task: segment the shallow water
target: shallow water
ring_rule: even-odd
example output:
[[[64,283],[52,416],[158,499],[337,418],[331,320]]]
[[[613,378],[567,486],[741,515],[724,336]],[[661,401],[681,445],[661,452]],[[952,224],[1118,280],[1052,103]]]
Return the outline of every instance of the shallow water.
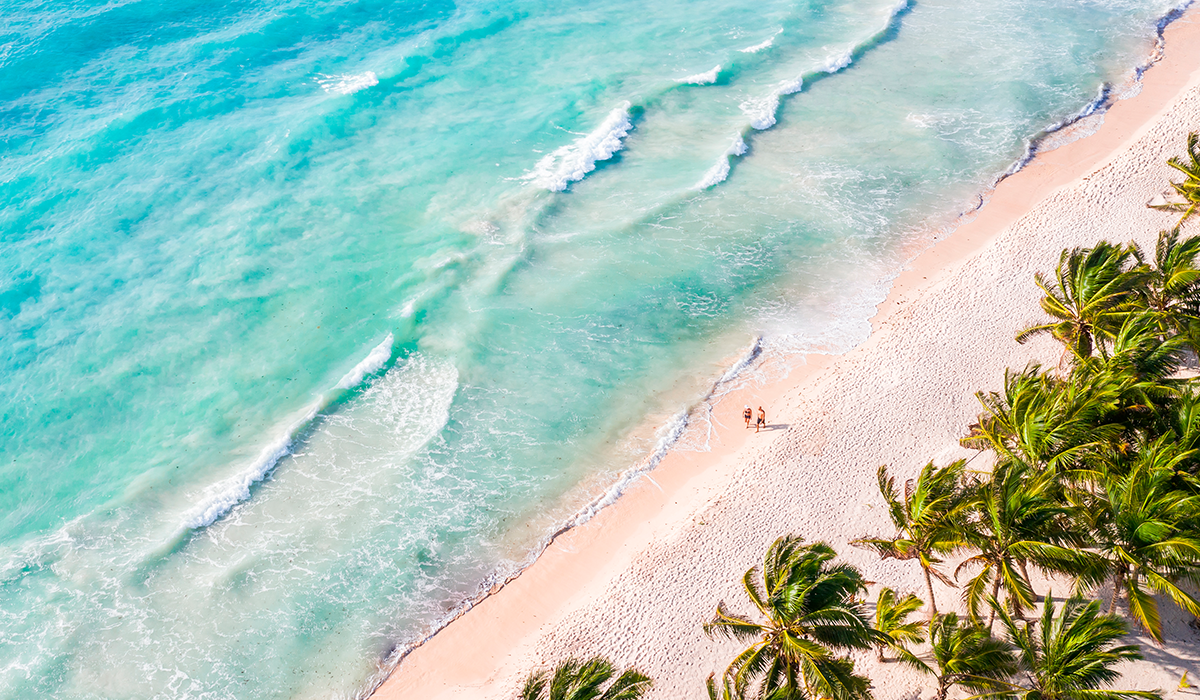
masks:
[[[87,2],[66,7],[0,0],[6,24],[0,46],[0,363],[0,698],[327,698],[359,693],[391,650],[416,640],[476,592],[517,569],[545,537],[654,446],[644,427],[687,409],[760,332],[770,351],[843,350],[866,337],[868,317],[898,266],[1024,154],[1027,139],[1086,108],[1105,82],[1121,82],[1147,56],[1168,3],[1060,0],[665,2],[537,3]]]

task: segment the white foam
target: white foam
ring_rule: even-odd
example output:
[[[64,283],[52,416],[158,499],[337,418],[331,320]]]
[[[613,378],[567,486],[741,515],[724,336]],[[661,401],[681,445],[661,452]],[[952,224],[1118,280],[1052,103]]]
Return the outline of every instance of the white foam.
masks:
[[[748,147],[740,134],[735,137],[732,144],[722,155],[718,160],[705,174],[694,188],[700,190],[707,189],[721,183],[727,178],[731,168],[731,158],[741,156],[748,152]]]
[[[739,377],[742,372],[749,367],[762,355],[763,349],[763,335],[757,335],[754,339],[744,355],[732,366],[726,371],[714,386],[712,391],[710,391],[710,396],[717,392],[719,387],[728,383]]]
[[[674,416],[658,431],[658,438],[652,452],[641,464],[622,473],[615,483],[581,509],[571,521],[559,531],[556,535],[568,529],[582,525],[591,519],[602,509],[616,502],[626,489],[639,478],[646,475],[658,465],[687,429],[689,420],[689,411],[685,409]]]
[[[776,37],[782,32],[782,28],[776,32],[776,34],[759,44],[739,49],[740,52],[745,53],[757,53],[772,46]]]
[[[819,70],[831,74],[835,73],[850,65],[853,59],[853,47],[841,53],[830,56]]]
[[[723,155],[704,175],[694,188],[700,190],[710,188],[724,181],[728,176],[731,169],[731,165],[728,156]]]
[[[331,398],[326,395],[313,404],[275,440],[266,446],[244,470],[208,488],[195,507],[185,518],[185,529],[197,529],[207,527],[215,522],[239,503],[249,499],[251,486],[262,480],[290,452],[297,436],[310,427],[324,409],[329,405]],[[335,390],[349,389],[360,385],[366,377],[382,368],[391,357],[394,338],[390,332],[387,337],[337,383]]]
[[[389,333],[384,340],[380,343],[361,361],[338,382],[335,388],[340,389],[349,389],[358,385],[363,381],[364,377],[377,371],[384,366],[391,357],[392,347],[394,340],[393,334]]]
[[[776,113],[779,107],[781,96],[793,94],[802,90],[804,83],[802,78],[798,77],[792,80],[786,80],[779,83],[771,93],[762,98],[745,101],[739,105],[742,110],[750,119],[751,126],[757,130],[767,130],[776,124]]]
[[[623,147],[623,140],[632,128],[629,109],[631,105],[627,100],[619,107],[611,111],[604,121],[598,128],[569,145],[561,147],[540,160],[533,170],[521,178],[551,191],[563,191],[572,182],[580,180],[595,169],[595,164],[610,158]]]
[[[334,93],[346,95],[377,85],[379,81],[376,74],[370,70],[359,74],[340,74],[334,75],[320,74],[316,82],[328,93]]]
[[[798,92],[802,89],[804,85],[802,76],[793,80],[780,82],[768,96],[742,102],[740,108],[750,119],[751,126],[757,130],[769,129],[777,123],[776,113],[779,107],[781,97]],[[889,9],[884,27],[874,34],[871,39],[829,56],[815,70],[830,74],[837,73],[852,64],[856,49],[866,46],[891,28],[898,15],[909,7],[910,0],[900,0]],[[774,37],[763,44],[740,50],[744,52],[754,52],[770,46]]]
[[[290,453],[296,435],[313,421],[319,413],[320,405],[313,405],[303,417],[286,430],[283,435],[263,449],[259,455],[244,471],[214,485],[209,488],[196,507],[186,518],[184,524],[186,529],[198,529],[210,526],[239,503],[250,498],[250,487],[264,478],[278,463],[281,459]]]
[[[686,84],[699,85],[705,85],[715,83],[722,68],[720,64],[708,71],[679,79],[679,82]]]

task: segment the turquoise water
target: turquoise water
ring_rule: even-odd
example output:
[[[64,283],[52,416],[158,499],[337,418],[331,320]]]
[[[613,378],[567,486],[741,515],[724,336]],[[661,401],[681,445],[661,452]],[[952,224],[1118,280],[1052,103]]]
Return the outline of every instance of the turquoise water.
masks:
[[[760,333],[769,352],[846,349],[866,336],[866,320],[897,268],[1024,154],[1029,138],[1090,108],[1104,83],[1121,83],[1148,55],[1167,2],[1056,0],[657,2],[538,3],[80,2],[67,7],[0,0],[0,200],[0,698],[330,698],[362,693],[393,654],[432,629],[468,599],[519,568],[545,537],[677,432],[671,418],[691,406]]]

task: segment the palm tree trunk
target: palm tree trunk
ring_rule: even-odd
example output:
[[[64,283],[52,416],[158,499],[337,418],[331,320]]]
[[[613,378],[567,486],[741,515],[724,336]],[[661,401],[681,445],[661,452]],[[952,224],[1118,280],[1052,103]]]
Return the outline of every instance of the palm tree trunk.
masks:
[[[924,575],[930,602],[931,618],[935,617],[938,613],[935,602],[930,571],[927,567],[923,567]]]
[[[1114,613],[1124,583],[1125,573],[1125,569],[1123,565],[1117,571],[1114,577],[1113,592],[1108,612],[1110,614]]]
[[[1001,575],[999,567],[996,568],[992,589],[992,598],[998,600],[998,593],[1001,581]],[[989,611],[988,632],[991,633],[993,628],[995,616],[995,609],[989,605]]]
[[[877,647],[877,660],[881,663],[885,662],[885,657],[884,652],[885,648],[882,644]]]
[[[950,684],[946,678],[938,676],[938,686],[936,700],[945,700],[950,686]]]
[[[1027,562],[1023,559],[1019,559],[1018,564],[1023,577],[1026,582],[1030,584],[1032,590],[1032,585],[1030,577],[1027,568]],[[1036,602],[1037,596],[1036,591],[1034,591],[1034,599]]]

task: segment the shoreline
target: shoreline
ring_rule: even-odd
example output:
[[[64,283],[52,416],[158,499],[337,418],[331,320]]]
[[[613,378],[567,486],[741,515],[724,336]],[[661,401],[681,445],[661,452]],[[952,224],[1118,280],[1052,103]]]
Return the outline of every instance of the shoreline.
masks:
[[[1065,188],[1085,185],[1094,174],[1128,152],[1184,96],[1200,88],[1200,8],[1193,4],[1165,28],[1165,53],[1143,73],[1138,94],[1114,103],[1104,112],[1104,122],[1094,133],[1033,157],[1020,171],[997,182],[984,206],[964,216],[957,228],[906,264],[872,318],[870,338],[842,355],[807,355],[789,362],[789,376],[766,386],[742,388],[716,398],[711,417],[714,429],[711,452],[685,453],[668,450],[646,480],[635,475],[616,502],[599,510],[586,522],[555,534],[534,562],[400,656],[401,661],[371,695],[380,698],[449,698],[506,695],[531,669],[560,659],[547,651],[580,649],[579,654],[601,651],[581,645],[574,614],[587,610],[605,610],[620,619],[620,609],[613,611],[619,580],[644,573],[645,562],[677,561],[662,551],[681,538],[681,531],[709,527],[707,514],[721,509],[733,485],[762,489],[766,485],[754,473],[822,457],[836,421],[846,416],[822,400],[890,343],[913,333],[914,310],[946,291],[968,262],[979,260],[1008,231]],[[769,435],[753,441],[738,423],[741,403],[766,406],[774,423]],[[668,683],[666,677],[651,697],[688,697],[701,694],[690,669]],[[869,501],[876,493],[844,488],[855,480],[827,484],[841,493],[843,513],[857,501]],[[991,365],[986,372],[964,373],[972,391],[985,389],[999,381]],[[643,662],[650,651],[621,647],[608,653],[619,663]],[[713,581],[703,607],[709,610],[728,586],[726,581]],[[1017,324],[1037,315],[1036,305],[1019,302]],[[907,576],[875,573],[889,568],[875,563],[871,577],[893,583]],[[958,421],[964,428],[978,408],[964,404]],[[702,659],[707,666],[699,678],[724,665],[692,656],[688,666]],[[1028,355],[1041,349],[1031,346],[1007,354]],[[754,562],[731,556],[741,571]],[[668,621],[689,616],[658,610]],[[793,458],[781,465],[779,454],[790,451]],[[1115,235],[1096,230],[1092,241]],[[644,468],[641,464],[622,474],[622,479]],[[1032,289],[1031,274],[1018,281]],[[855,556],[839,545],[843,559]],[[744,548],[762,553],[757,542]],[[1038,260],[1035,269],[1045,269],[1046,261]],[[668,695],[675,686],[684,694]],[[1143,164],[1151,170],[1163,162]]]

